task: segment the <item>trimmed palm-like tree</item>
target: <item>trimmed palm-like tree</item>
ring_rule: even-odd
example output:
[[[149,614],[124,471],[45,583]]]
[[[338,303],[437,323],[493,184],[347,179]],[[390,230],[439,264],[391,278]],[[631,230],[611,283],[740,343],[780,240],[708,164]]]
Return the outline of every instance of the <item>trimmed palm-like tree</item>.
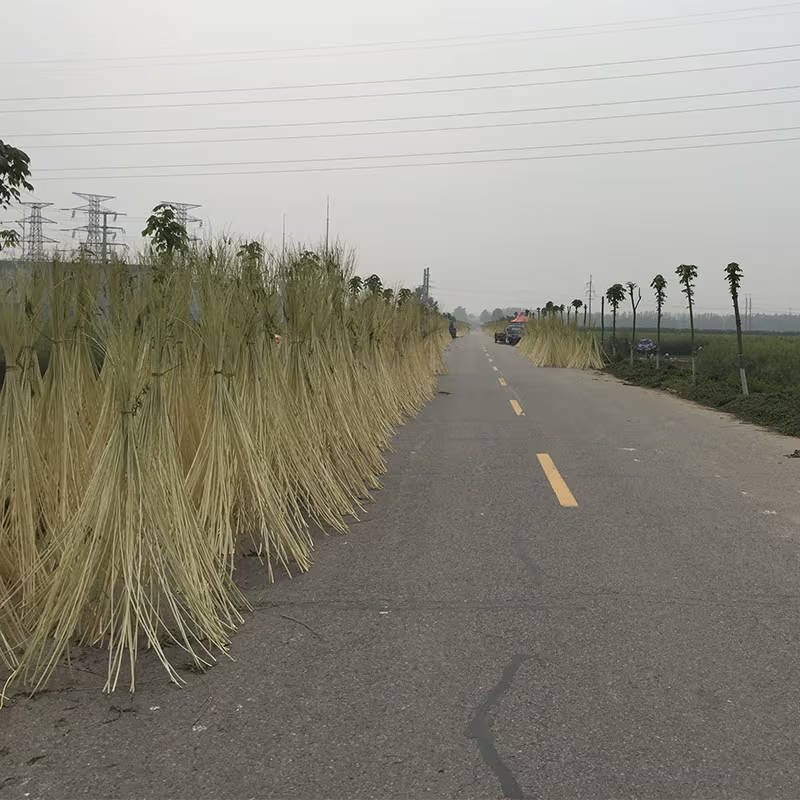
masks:
[[[661,326],[663,306],[666,296],[665,288],[667,283],[663,275],[657,274],[651,282],[650,286],[654,290],[657,307],[657,337],[656,360],[656,368],[660,369],[661,335]]]
[[[574,299],[570,305],[575,309],[575,324],[577,327],[578,321],[578,317],[579,309],[583,307],[583,301],[579,299]]]
[[[360,293],[363,287],[363,281],[360,277],[356,275],[351,278],[348,283],[348,288],[350,293],[352,297],[357,297]]]
[[[616,283],[607,289],[605,296],[609,303],[612,309],[612,350],[615,357],[617,353],[616,346],[616,318],[619,305],[626,299],[626,289],[622,284]]]
[[[691,345],[691,359],[692,381],[696,383],[695,339],[694,333],[693,314],[694,281],[697,277],[697,266],[682,264],[675,269],[682,287],[681,291],[685,294],[687,298],[690,321]]]
[[[641,291],[634,282],[630,281],[626,283],[632,309],[632,328],[630,352],[630,362],[632,367],[634,362],[634,350],[636,338],[636,326],[637,310],[641,300]],[[633,295],[638,288],[638,297]]]
[[[737,263],[731,262],[725,269],[726,278],[728,282],[733,304],[738,344],[738,360],[742,392],[745,397],[749,395],[749,392],[743,358],[743,343],[740,314],[738,300],[738,291],[743,272]]]
[[[372,294],[377,295],[382,292],[382,282],[380,278],[377,274],[371,274],[364,282],[364,287]]]

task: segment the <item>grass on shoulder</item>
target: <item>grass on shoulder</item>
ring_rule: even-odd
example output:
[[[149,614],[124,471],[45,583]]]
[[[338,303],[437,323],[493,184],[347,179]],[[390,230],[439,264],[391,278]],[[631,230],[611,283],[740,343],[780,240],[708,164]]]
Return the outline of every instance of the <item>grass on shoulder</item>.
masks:
[[[741,396],[737,373],[719,374],[718,370],[711,370],[714,374],[706,375],[699,362],[697,383],[693,386],[688,362],[666,362],[657,370],[654,362],[642,359],[631,364],[626,360],[614,361],[606,367],[606,371],[630,383],[647,387],[662,389],[710,407],[730,413],[746,421],[765,426],[787,435],[800,436],[800,389],[789,385],[782,387],[765,384],[760,392],[751,390],[750,397]]]

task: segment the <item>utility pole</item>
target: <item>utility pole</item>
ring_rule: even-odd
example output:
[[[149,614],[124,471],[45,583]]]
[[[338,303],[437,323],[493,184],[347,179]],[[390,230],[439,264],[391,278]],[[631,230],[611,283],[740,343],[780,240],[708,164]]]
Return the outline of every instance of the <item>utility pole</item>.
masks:
[[[114,223],[122,213],[107,209],[104,205],[105,201],[115,199],[115,197],[85,193],[72,192],[73,194],[85,200],[85,205],[69,209],[74,219],[76,212],[86,213],[88,224],[71,229],[73,238],[77,232],[86,232],[86,238],[82,246],[94,261],[107,264],[108,258],[108,248],[124,244],[116,241],[117,232],[125,232],[121,226],[108,226],[108,217],[112,216]]]
[[[27,235],[24,239],[23,248],[23,259],[29,261],[45,261],[44,243],[57,243],[57,240],[43,235],[43,224],[55,224],[55,221],[42,216],[42,210],[53,203],[29,201],[20,204],[30,208],[30,214],[18,222],[24,233],[27,224]]]
[[[594,295],[593,286],[593,277],[590,272],[589,280],[586,285],[587,299],[588,313],[589,323],[592,324],[592,300]],[[585,328],[585,321],[584,326]]]
[[[330,199],[329,195],[326,199],[326,216],[325,239],[325,254],[327,257],[329,245],[330,217]]]
[[[286,215],[285,212],[282,216],[282,244],[281,253],[283,259],[285,257],[286,247]]]
[[[423,299],[425,304],[428,304],[430,297],[430,268],[426,267],[423,273]]]

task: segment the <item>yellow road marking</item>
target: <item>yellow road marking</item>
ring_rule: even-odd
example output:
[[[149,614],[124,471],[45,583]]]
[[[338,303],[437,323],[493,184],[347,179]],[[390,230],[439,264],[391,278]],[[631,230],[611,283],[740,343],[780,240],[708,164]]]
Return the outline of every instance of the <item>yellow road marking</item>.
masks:
[[[489,358],[489,362],[492,363],[493,361],[493,359],[491,358]]]
[[[501,386],[507,386],[507,383],[503,377],[499,377],[498,380]]]
[[[509,400],[510,404],[517,415],[518,416],[523,416],[524,412],[522,408],[517,400],[513,398]]]
[[[497,372],[498,370],[498,368],[497,367],[493,365],[492,368],[493,370]]]
[[[578,503],[568,487],[566,483],[557,469],[550,455],[545,453],[539,453],[537,457],[548,480],[561,505],[567,507],[577,507]]]

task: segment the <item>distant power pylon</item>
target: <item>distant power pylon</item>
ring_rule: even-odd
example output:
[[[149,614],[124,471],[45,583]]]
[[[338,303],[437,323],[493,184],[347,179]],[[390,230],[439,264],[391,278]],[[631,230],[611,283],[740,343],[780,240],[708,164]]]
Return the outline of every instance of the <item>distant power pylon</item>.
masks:
[[[87,204],[71,209],[73,218],[78,211],[87,214],[87,224],[71,229],[74,237],[75,233],[86,232],[86,238],[80,247],[94,260],[104,264],[108,261],[109,247],[124,246],[121,242],[116,242],[117,232],[124,232],[124,228],[117,226],[109,226],[107,217],[112,216],[114,223],[122,213],[107,209],[103,204],[116,197],[74,192],[72,193],[85,200]]]
[[[55,221],[42,216],[42,210],[54,204],[47,202],[28,201],[20,204],[30,208],[30,214],[17,222],[23,230],[23,259],[31,261],[43,261],[45,257],[45,243],[57,243],[58,240],[43,235],[43,224],[55,224]]]
[[[428,302],[430,298],[430,268],[425,267],[423,274],[423,282],[422,291],[424,302]]]
[[[595,296],[595,293],[593,289],[593,277],[590,273],[589,280],[585,285],[587,301],[585,302],[588,307],[588,316],[590,324],[592,319],[592,301]]]
[[[161,203],[171,206],[175,211],[175,219],[188,233],[188,226],[191,224],[197,224],[202,228],[202,219],[189,214],[192,209],[201,208],[200,204],[181,203],[170,201],[161,201]],[[198,237],[189,236],[189,241],[197,241]]]

